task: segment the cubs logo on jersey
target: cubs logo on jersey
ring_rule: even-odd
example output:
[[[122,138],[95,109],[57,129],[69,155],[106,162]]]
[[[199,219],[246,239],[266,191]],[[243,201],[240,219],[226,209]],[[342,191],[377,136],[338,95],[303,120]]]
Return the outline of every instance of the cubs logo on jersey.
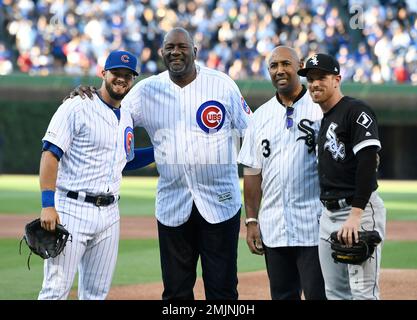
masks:
[[[211,100],[207,101],[200,106],[197,111],[196,118],[197,123],[201,129],[207,133],[214,133],[219,131],[222,127],[224,123],[225,119],[225,107],[218,101]]]
[[[241,102],[243,110],[248,114],[252,113],[251,112],[251,110],[246,102],[242,96],[241,98]]]
[[[132,128],[131,127],[127,127],[125,130],[124,137],[124,145],[126,154],[126,158],[128,162],[134,159],[134,133]]]

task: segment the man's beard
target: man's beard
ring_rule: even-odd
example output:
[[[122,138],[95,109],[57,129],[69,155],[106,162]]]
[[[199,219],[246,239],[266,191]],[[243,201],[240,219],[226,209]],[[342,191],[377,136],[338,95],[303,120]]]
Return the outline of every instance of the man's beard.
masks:
[[[169,72],[176,77],[181,77],[187,75],[189,72],[190,66],[188,65],[187,64],[186,60],[181,68],[172,68],[168,59],[166,58],[164,58],[164,63]]]
[[[111,88],[112,84],[107,82],[106,81],[105,86],[107,91],[110,97],[115,100],[120,101],[124,98],[129,91],[129,89],[124,92],[125,93],[120,93],[120,94],[113,91],[112,86]]]

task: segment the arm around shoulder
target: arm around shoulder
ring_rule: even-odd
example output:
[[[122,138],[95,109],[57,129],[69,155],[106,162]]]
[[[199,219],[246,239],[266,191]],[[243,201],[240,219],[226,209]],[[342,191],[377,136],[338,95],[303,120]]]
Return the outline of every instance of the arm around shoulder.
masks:
[[[154,152],[154,147],[152,146],[153,147],[142,148],[138,148],[134,149],[135,156],[133,160],[127,163],[124,168],[123,171],[128,170],[133,170],[137,169],[142,168],[154,162],[155,161]]]

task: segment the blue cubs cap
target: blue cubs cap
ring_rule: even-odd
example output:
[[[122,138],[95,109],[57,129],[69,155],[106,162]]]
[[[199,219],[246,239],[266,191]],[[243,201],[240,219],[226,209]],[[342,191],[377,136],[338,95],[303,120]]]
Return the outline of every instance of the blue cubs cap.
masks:
[[[125,51],[112,51],[107,58],[105,63],[104,70],[109,70],[117,68],[126,68],[130,70],[137,76],[138,74],[136,70],[137,64],[137,60],[135,56],[129,52]]]
[[[340,71],[340,66],[337,60],[333,57],[329,55],[320,53],[314,55],[308,59],[304,68],[299,70],[298,70],[297,74],[301,76],[306,77],[309,70],[314,69],[318,69],[330,74],[339,75]]]

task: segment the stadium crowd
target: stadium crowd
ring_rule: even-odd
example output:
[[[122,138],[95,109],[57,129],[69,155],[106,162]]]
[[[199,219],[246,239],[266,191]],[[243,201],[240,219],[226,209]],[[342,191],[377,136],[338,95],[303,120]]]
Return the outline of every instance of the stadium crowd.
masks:
[[[349,81],[379,83],[393,82],[417,84],[417,1],[413,0],[256,0],[195,0],[189,1],[148,0],[0,0],[0,75],[18,71],[26,73],[44,75],[53,74],[96,75],[109,51],[120,49],[129,50],[140,57],[140,73],[151,74],[164,70],[158,52],[164,34],[174,26],[181,26],[193,32],[198,50],[198,63],[226,72],[235,80],[251,77],[259,79],[269,78],[264,58],[277,44],[283,44],[296,48],[300,56],[307,57],[315,52],[325,52],[337,57],[341,65],[342,78]]]

